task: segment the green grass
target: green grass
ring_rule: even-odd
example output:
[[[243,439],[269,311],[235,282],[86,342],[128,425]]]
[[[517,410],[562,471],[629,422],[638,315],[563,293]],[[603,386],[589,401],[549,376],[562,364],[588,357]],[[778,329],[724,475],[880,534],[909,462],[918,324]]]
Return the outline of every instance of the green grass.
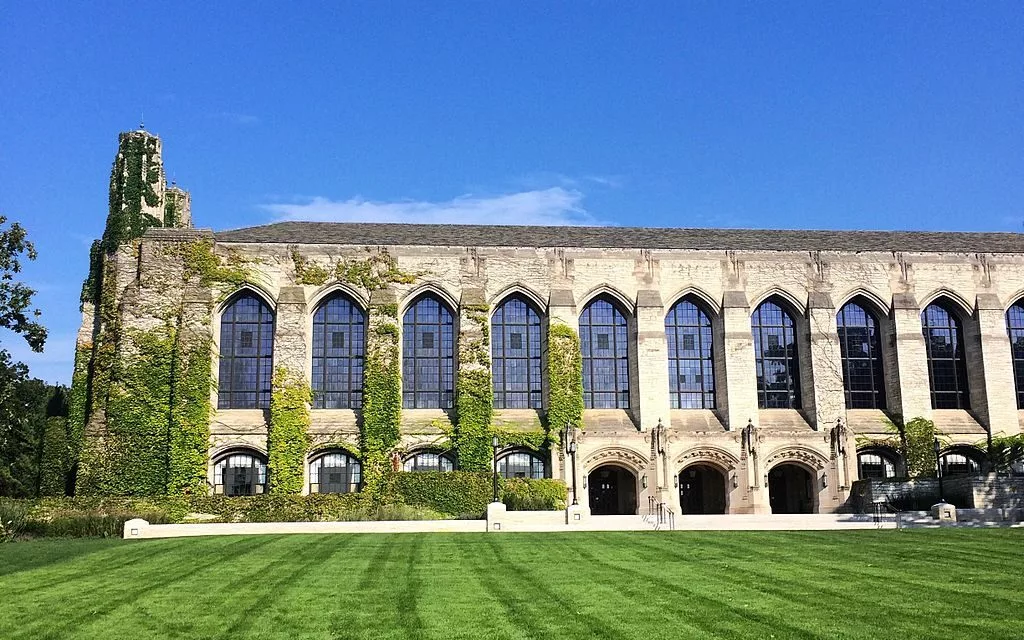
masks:
[[[610,638],[1024,638],[1024,532],[1013,530],[946,530],[768,533],[750,532],[327,535],[228,537],[128,542],[113,540],[44,540],[0,545],[0,638],[286,638]]]

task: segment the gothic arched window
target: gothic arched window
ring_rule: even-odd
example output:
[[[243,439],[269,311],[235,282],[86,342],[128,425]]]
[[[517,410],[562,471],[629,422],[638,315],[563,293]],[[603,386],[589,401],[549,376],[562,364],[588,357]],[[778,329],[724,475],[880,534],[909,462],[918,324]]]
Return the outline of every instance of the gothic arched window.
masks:
[[[226,308],[221,317],[218,392],[218,409],[269,409],[272,369],[274,314],[262,299],[251,293],[246,292],[238,295]]]
[[[927,357],[932,404],[932,409],[970,409],[970,404],[962,328],[959,318],[949,309],[941,303],[931,303],[922,314],[922,321]]]
[[[629,388],[629,362],[626,318],[617,306],[607,299],[598,298],[585,307],[580,317],[580,334],[583,370],[583,391],[585,407],[589,409],[616,408],[625,409],[630,407]]]
[[[852,301],[842,307],[837,317],[837,325],[840,342],[846,404],[848,409],[884,409],[886,405],[886,396],[884,383],[880,332],[876,317],[865,307]]]
[[[1007,314],[1007,323],[1014,370],[1018,409],[1024,409],[1024,305],[1019,302],[1011,306]]]
[[[310,493],[351,493],[359,491],[361,480],[361,464],[357,459],[343,451],[331,451],[318,456],[311,461],[309,467]]]
[[[544,461],[541,457],[530,452],[519,451],[503,454],[497,461],[497,471],[499,476],[506,478],[520,478],[543,479],[546,474],[546,466]]]
[[[453,407],[454,383],[453,374],[454,352],[452,311],[433,294],[424,294],[403,315],[403,408],[418,408],[449,409]]]
[[[261,494],[266,492],[267,472],[266,460],[262,455],[250,450],[237,450],[222,456],[214,465],[214,493],[230,496],[240,496]]]
[[[450,456],[436,451],[421,451],[407,457],[403,464],[403,470],[407,472],[446,472],[453,471],[455,466],[454,461]]]
[[[754,343],[757,383],[758,405],[760,409],[781,408],[797,409],[801,407],[800,381],[798,355],[794,320],[788,312],[772,298],[758,306],[752,317],[752,328]]]
[[[711,323],[706,313],[696,304],[688,299],[683,299],[675,304],[667,314],[665,322],[668,354],[671,407],[675,409],[713,409],[715,405],[715,393],[712,351],[712,334]]]
[[[540,327],[540,316],[526,300],[518,295],[505,300],[495,311],[492,317],[492,380],[494,396],[494,407],[501,409],[540,409],[542,404],[541,344]]]
[[[313,407],[323,409],[356,409],[362,407],[362,397],[366,318],[364,312],[346,295],[337,293],[319,305],[313,317],[312,372]]]

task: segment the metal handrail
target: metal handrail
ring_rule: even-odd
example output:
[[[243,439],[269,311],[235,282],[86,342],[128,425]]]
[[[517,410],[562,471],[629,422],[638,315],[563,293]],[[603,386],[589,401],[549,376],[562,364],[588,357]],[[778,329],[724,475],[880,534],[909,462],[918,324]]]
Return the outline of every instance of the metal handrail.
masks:
[[[902,511],[887,501],[873,502],[873,520],[877,526],[881,526],[886,515],[891,514],[895,516],[895,521],[897,530],[902,529]]]

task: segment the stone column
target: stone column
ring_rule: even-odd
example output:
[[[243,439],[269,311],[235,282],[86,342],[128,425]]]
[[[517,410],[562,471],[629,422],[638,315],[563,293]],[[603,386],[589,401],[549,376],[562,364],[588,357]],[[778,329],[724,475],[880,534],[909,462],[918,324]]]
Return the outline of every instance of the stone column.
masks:
[[[809,412],[808,416],[813,427],[821,432],[836,424],[837,419],[841,418],[845,421],[845,401],[840,342],[837,331],[836,311],[829,295],[823,292],[810,292],[808,301],[809,347],[813,394],[813,415]]]
[[[727,429],[732,430],[742,429],[750,420],[757,426],[758,416],[755,363],[749,304],[744,291],[726,291],[723,296],[722,317],[724,342],[720,345],[715,345],[722,354],[722,368],[715,374],[720,374],[724,379],[716,381],[716,385],[725,390],[724,401],[720,407]]]
[[[899,404],[892,407],[893,411],[901,415],[906,422],[918,417],[931,419],[932,412],[926,350],[921,321],[921,311],[914,295],[909,293],[894,294],[891,316],[892,324],[895,330],[895,346],[897,379],[888,384],[898,384],[898,394]]]
[[[1005,310],[996,294],[978,294],[977,299],[976,324],[980,340],[977,344],[969,340],[969,348],[975,349],[976,353],[968,362],[980,364],[980,371],[972,378],[972,382],[981,381],[980,385],[976,383],[971,388],[972,407],[982,423],[992,435],[1020,433],[1017,409],[1016,393],[1011,350],[1007,332]]]
[[[641,432],[653,430],[660,420],[667,427],[670,422],[670,411],[667,345],[665,330],[665,310],[659,293],[654,290],[642,290],[638,292],[636,313],[637,333],[637,349],[638,377],[637,384],[639,400],[639,424]]]
[[[311,337],[307,335],[307,304],[303,287],[299,286],[282,286],[280,291],[276,309],[274,337],[274,351],[273,360],[275,369],[282,366],[304,376],[308,366],[308,345]]]
[[[547,323],[559,322],[568,326],[578,333],[579,328],[577,311],[573,293],[570,289],[552,289],[549,296]],[[571,489],[572,485],[571,464],[566,453],[563,464],[557,451],[552,451],[552,477],[562,479]],[[580,503],[583,504],[585,493],[582,488],[582,468],[577,468],[577,486],[580,490]],[[545,368],[543,379],[543,395],[547,400],[549,389],[549,377]],[[561,432],[565,425],[550,425],[550,429]],[[580,453],[577,453],[577,467],[581,461]],[[565,443],[560,443],[561,451],[564,451]],[[545,353],[544,360],[546,365],[547,357]],[[545,336],[547,331],[545,326]]]

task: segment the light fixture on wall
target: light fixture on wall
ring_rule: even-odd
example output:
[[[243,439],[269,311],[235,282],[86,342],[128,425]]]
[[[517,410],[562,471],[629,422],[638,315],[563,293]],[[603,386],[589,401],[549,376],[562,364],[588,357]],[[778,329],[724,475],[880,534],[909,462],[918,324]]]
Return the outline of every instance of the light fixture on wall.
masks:
[[[678,488],[678,476],[673,476],[673,486],[674,488]]]
[[[826,472],[822,476],[822,484],[823,488],[827,488],[828,486],[828,477]]]
[[[737,475],[734,471],[731,475],[731,480],[732,486],[734,489],[738,487],[738,477]]]
[[[641,482],[642,482],[642,486],[645,490],[648,486],[648,481],[647,476],[645,473],[642,477]]]

